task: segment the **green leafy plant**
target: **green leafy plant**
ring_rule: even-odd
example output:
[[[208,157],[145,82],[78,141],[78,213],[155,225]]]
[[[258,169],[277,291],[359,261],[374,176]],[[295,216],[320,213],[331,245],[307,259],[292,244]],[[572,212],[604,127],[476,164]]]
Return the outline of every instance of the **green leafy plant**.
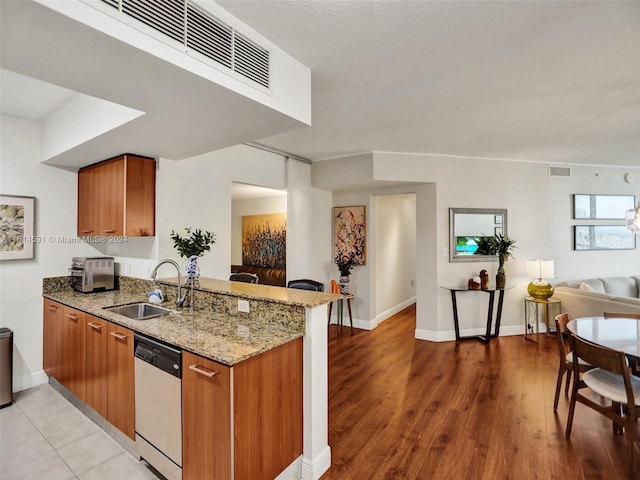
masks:
[[[335,263],[336,263],[340,272],[341,276],[349,276],[351,270],[356,264],[356,253],[352,251],[348,253],[340,252],[336,255],[335,259]]]
[[[200,257],[206,252],[211,250],[211,245],[215,243],[215,234],[211,232],[205,231],[204,232],[200,229],[196,229],[192,231],[190,227],[185,227],[186,235],[182,236],[172,230],[170,236],[174,243],[174,246],[178,251],[181,257],[185,258],[189,258],[193,256]]]

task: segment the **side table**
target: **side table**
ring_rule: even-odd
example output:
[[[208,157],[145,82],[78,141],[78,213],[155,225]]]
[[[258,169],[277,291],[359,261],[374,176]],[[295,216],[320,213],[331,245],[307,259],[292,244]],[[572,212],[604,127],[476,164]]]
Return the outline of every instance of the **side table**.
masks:
[[[466,286],[442,286],[442,288],[449,290],[451,295],[454,320],[455,335],[457,341],[476,339],[488,344],[491,339],[499,336],[499,332],[502,312],[504,293],[506,289],[514,288],[511,285],[504,288],[500,289],[494,287],[478,290],[474,289],[470,289]],[[483,292],[489,295],[487,311],[486,330],[484,335],[477,335],[461,336],[460,333],[456,294],[458,292]],[[496,292],[498,293],[498,302],[496,310],[495,327],[493,334],[491,331],[493,320],[493,315]]]
[[[543,311],[546,333],[549,337],[551,334],[551,322],[550,307],[552,306],[558,309],[556,315],[561,313],[561,300],[552,297],[547,299],[540,299],[532,297],[527,297],[524,299],[525,335],[525,339],[537,342],[537,336],[539,333],[539,326],[540,306],[544,306]],[[534,340],[534,328],[536,336]],[[552,318],[556,318],[554,314]]]
[[[353,333],[353,326],[351,305],[351,301],[355,296],[352,294],[343,294],[343,296],[335,301],[338,302],[337,319],[337,323],[342,329],[343,323],[343,316],[344,302],[346,299],[348,310],[350,323],[351,333]],[[330,325],[331,317],[333,302],[328,304],[328,325]]]

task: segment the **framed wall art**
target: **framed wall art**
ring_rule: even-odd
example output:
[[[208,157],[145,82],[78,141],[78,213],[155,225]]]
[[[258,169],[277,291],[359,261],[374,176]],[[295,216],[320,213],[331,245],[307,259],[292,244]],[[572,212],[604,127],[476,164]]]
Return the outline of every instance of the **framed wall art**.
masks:
[[[34,215],[35,197],[31,197],[8,195],[0,194],[0,260],[7,260],[30,259],[34,258]]]
[[[624,219],[626,211],[635,207],[635,195],[587,194],[573,194],[573,219],[594,219],[603,220]]]
[[[574,250],[582,251],[589,250],[623,250],[636,248],[636,236],[624,226],[598,225],[576,225],[574,228]]]
[[[366,241],[365,206],[346,206],[344,207],[334,207],[334,259],[340,253],[347,255],[353,255],[356,265],[366,265]]]
[[[286,269],[286,241],[287,219],[286,213],[275,213],[273,214],[266,214],[242,216],[242,264],[250,266],[263,267],[278,269]]]

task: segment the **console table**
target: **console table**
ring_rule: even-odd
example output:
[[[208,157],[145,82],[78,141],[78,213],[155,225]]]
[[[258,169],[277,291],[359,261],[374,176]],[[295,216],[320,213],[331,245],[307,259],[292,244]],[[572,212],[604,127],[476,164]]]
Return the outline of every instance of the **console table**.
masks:
[[[499,289],[492,287],[485,289],[470,289],[465,286],[443,286],[442,288],[449,290],[451,294],[456,339],[457,341],[468,340],[479,340],[487,344],[490,343],[491,338],[499,337],[499,333],[504,295],[505,290],[514,287],[508,286],[503,289]],[[459,319],[457,307],[457,301],[456,294],[459,292],[483,292],[489,295],[486,325],[486,333],[483,335],[460,336]],[[493,335],[491,332],[496,292],[498,293],[498,302],[496,310],[496,314],[495,329]]]

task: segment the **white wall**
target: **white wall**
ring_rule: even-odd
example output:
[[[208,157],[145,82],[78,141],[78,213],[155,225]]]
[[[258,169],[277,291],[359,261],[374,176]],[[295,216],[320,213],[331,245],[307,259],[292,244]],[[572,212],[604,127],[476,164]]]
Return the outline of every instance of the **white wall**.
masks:
[[[533,258],[551,258],[555,260],[557,280],[598,276],[640,274],[640,254],[638,250],[589,252],[577,252],[572,250],[572,225],[586,222],[571,219],[571,195],[575,193],[598,193],[633,194],[640,199],[640,185],[624,183],[623,174],[631,170],[638,176],[640,169],[604,167],[573,166],[571,178],[549,178],[547,164],[521,162],[478,160],[430,155],[377,153],[346,158],[349,169],[344,171],[341,166],[344,159],[327,160],[313,165],[313,184],[332,189],[332,178],[341,190],[351,181],[359,186],[359,190],[346,193],[341,191],[334,194],[334,205],[369,205],[368,196],[380,193],[376,185],[385,182],[391,184],[406,183],[405,191],[417,191],[417,292],[417,337],[433,340],[453,339],[453,320],[450,293],[439,286],[461,284],[484,268],[493,276],[498,268],[496,262],[462,263],[448,263],[449,207],[504,208],[508,210],[508,235],[518,241],[514,259],[506,263],[507,281],[515,287],[506,292],[501,333],[522,334],[523,299],[530,279],[525,276],[525,260]],[[357,319],[373,323],[375,308],[369,307],[376,284],[367,267],[356,267],[351,279],[358,298]],[[464,329],[482,328],[485,320],[477,311],[486,311],[486,294],[460,295],[459,307]],[[372,187],[361,187],[367,180]],[[369,242],[372,234],[368,227],[367,232]],[[416,186],[415,182],[425,182]]]
[[[283,195],[278,197],[253,198],[251,199],[233,200],[231,208],[231,265],[242,265],[242,216],[281,213],[287,213],[287,196]]]
[[[375,258],[374,268],[375,290],[374,302],[375,306],[374,314],[376,322],[384,320],[415,300],[416,291],[415,287],[416,273],[416,194],[384,195],[377,195],[373,197],[373,218],[371,228],[375,242],[368,250],[368,258]]]
[[[86,243],[66,243],[57,237],[76,237],[77,177],[75,173],[41,164],[41,129],[39,124],[2,115],[1,120],[2,135],[0,145],[0,193],[36,197],[35,208],[35,236],[39,241],[35,246],[35,259],[6,261],[0,262],[0,325],[12,329],[14,337],[14,390],[18,391],[47,381],[42,369],[42,277],[66,275],[73,256],[92,255],[100,254],[96,249]]]

